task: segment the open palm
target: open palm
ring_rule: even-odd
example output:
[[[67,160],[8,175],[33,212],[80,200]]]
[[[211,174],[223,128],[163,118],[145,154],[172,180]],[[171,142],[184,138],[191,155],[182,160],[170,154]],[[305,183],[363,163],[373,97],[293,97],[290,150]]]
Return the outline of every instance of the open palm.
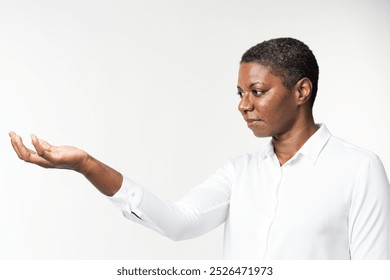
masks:
[[[35,149],[35,151],[26,147],[23,142],[20,136],[13,132],[10,132],[11,143],[15,151],[19,158],[27,162],[35,164],[41,166],[45,168],[57,168],[77,170],[82,167],[81,166],[87,159],[87,153],[84,151],[75,147],[69,146],[54,146],[45,141],[41,139],[38,139],[35,135],[31,135],[32,143]]]

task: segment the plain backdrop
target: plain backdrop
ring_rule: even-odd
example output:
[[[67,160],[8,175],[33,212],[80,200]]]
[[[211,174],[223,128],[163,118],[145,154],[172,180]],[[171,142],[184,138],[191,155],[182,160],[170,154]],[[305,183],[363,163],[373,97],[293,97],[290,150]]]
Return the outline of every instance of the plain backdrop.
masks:
[[[276,37],[294,37],[307,43],[316,56],[320,67],[319,93],[313,110],[317,123],[325,123],[333,134],[378,154],[389,173],[390,167],[389,91],[390,63],[390,2],[386,0],[337,1],[173,0],[66,0],[0,0],[0,259],[218,259],[222,257],[223,226],[201,237],[186,241],[174,242],[124,218],[118,210],[80,175],[69,171],[43,169],[20,161],[13,152],[7,135],[10,130],[18,132],[31,148],[29,134],[33,133],[55,145],[71,145],[79,147],[165,198],[175,201],[209,176],[225,161],[239,154],[259,150],[269,139],[257,139],[247,127],[237,109],[239,99],[236,93],[237,72],[241,55],[250,47],[264,40]]]

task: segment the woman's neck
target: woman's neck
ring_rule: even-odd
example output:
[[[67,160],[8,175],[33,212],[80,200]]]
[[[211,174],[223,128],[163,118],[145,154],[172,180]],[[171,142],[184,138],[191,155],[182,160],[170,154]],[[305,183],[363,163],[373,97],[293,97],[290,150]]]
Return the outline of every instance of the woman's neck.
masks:
[[[315,123],[313,117],[301,123],[296,123],[290,130],[285,133],[278,135],[273,136],[272,141],[274,147],[274,151],[278,159],[281,166],[293,157],[296,153],[312,135],[316,132],[318,128]]]

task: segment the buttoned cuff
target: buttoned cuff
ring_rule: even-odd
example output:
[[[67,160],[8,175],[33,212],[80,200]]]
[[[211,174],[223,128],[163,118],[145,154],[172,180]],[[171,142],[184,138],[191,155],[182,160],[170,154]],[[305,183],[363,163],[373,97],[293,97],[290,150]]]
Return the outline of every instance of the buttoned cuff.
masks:
[[[132,180],[128,178],[124,177],[121,188],[119,190],[114,196],[108,198],[122,213],[125,217],[134,222],[141,224],[150,228],[156,231],[161,234],[165,235],[163,231],[150,220],[143,212],[139,207],[145,195],[152,195],[140,185]]]
[[[126,216],[133,214],[137,216],[137,209],[143,197],[143,188],[137,183],[128,178],[124,177],[121,187],[118,192],[111,197],[107,198]]]

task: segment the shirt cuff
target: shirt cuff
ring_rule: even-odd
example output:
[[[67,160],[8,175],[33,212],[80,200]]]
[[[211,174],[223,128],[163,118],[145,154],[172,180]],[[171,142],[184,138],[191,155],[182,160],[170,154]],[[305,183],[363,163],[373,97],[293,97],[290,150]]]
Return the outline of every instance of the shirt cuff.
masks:
[[[108,198],[116,207],[124,213],[130,214],[136,210],[142,200],[143,196],[143,188],[137,183],[126,177],[124,177],[121,187],[117,193],[113,196]]]

